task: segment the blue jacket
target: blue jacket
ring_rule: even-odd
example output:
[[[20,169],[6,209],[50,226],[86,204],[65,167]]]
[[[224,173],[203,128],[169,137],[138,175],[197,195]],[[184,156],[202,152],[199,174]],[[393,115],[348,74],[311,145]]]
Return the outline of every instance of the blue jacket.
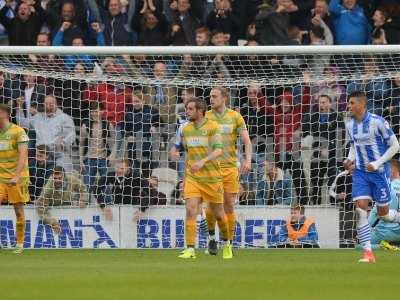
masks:
[[[270,182],[264,179],[258,182],[257,186],[256,203],[258,205],[264,205],[268,203],[268,201],[272,201],[274,205],[276,204],[287,205],[291,205],[295,201],[295,197],[293,191],[293,182],[291,177],[283,172],[281,169],[278,169],[278,179],[274,182],[273,191],[274,189],[273,195],[273,199],[268,199],[269,195],[269,191],[270,187],[269,186]]]
[[[340,0],[331,0],[329,7],[330,12],[333,18],[334,27],[335,27],[336,44],[343,45],[361,45],[370,43],[372,29],[364,13],[364,10],[357,4],[353,9],[349,10],[342,5]]]
[[[96,58],[94,56],[88,55],[67,55],[64,57],[64,61],[65,69],[69,70],[73,70],[75,66],[78,61],[83,62],[87,70],[92,70],[94,66],[94,63]],[[58,31],[53,39],[52,44],[54,46],[61,46],[63,45],[64,33],[63,31]],[[97,46],[105,46],[105,37],[103,33],[104,32],[100,32],[98,33],[97,34]]]

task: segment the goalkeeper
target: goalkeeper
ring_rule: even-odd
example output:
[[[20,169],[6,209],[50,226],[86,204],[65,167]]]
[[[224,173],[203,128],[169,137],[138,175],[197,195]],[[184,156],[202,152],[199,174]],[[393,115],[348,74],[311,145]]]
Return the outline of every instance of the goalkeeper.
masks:
[[[375,205],[370,213],[368,220],[372,228],[371,243],[373,248],[379,248],[380,245],[383,249],[394,250],[400,250],[400,248],[392,244],[400,245],[400,224],[398,223],[386,222],[378,217],[376,205]],[[389,206],[391,210],[399,211],[400,207],[399,199],[400,195],[400,161],[393,159],[391,162],[391,197]]]

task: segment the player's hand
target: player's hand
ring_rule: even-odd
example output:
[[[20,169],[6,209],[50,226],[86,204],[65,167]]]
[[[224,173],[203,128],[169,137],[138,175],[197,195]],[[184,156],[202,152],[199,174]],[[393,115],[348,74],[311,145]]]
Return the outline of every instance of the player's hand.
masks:
[[[248,174],[250,172],[251,168],[251,161],[248,161],[246,160],[242,162],[240,168],[240,173],[243,174]]]
[[[199,161],[194,164],[193,164],[191,168],[192,172],[196,172],[198,171],[204,166],[205,162],[202,160]]]
[[[340,192],[342,193],[337,194],[337,196],[336,196],[338,200],[344,200],[346,197],[346,193],[344,192]]]
[[[10,178],[9,184],[14,185],[18,184],[20,180],[20,176],[17,175],[15,176],[11,179]]]
[[[349,170],[348,171],[352,170],[354,164],[351,160],[347,159],[345,159],[343,163],[343,168],[344,166],[345,170]]]
[[[367,166],[367,170],[370,172],[373,172],[377,170],[377,169],[373,163],[369,163]]]

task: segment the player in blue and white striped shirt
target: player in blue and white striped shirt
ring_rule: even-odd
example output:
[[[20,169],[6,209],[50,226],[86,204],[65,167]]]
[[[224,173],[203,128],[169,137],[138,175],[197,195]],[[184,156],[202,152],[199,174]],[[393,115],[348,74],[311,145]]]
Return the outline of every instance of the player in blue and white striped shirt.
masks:
[[[387,222],[400,222],[400,215],[397,211],[389,209],[390,195],[390,165],[389,161],[399,150],[399,144],[392,130],[389,125],[382,117],[372,114],[367,111],[367,99],[364,93],[360,92],[356,92],[349,95],[348,108],[352,115],[351,120],[347,122],[346,128],[351,144],[350,150],[347,158],[344,162],[344,167],[348,170],[354,168],[352,175],[352,195],[353,201],[356,201],[356,209],[358,216],[357,232],[359,241],[364,251],[363,258],[358,262],[375,262],[375,258],[371,249],[371,228],[368,222],[367,215],[368,205],[370,200],[375,201],[379,218]]]

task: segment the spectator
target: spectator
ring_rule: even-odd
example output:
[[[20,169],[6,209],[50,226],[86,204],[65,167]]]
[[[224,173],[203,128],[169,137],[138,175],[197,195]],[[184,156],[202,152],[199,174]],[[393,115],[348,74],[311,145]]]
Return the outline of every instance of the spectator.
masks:
[[[311,28],[310,33],[310,37],[311,45],[333,45],[334,42],[332,33],[331,31],[325,22],[319,16],[315,16],[312,21],[313,25]],[[325,65],[329,64],[329,58],[328,60],[325,64]]]
[[[195,36],[195,30],[200,26],[200,22],[196,17],[191,14],[191,5],[189,0],[177,0],[177,11],[175,16],[171,24],[170,33],[171,38],[170,43],[175,46],[196,45]]]
[[[77,16],[76,6],[75,6],[74,2],[69,1],[59,2],[53,1],[56,3],[52,3],[51,7],[48,7],[48,17],[47,22],[49,26],[52,33],[53,40],[58,32],[62,31],[62,41],[60,44],[67,46],[71,46],[73,39],[78,38],[85,39],[85,30],[87,27],[86,18],[82,18],[82,16]],[[60,7],[61,9],[61,16],[60,13]]]
[[[133,205],[140,205],[139,212],[135,215],[140,215],[140,212],[144,212],[151,205],[166,204],[166,200],[165,195],[159,199],[157,197],[161,195],[150,197],[150,189],[154,196],[154,192],[150,186],[148,181],[140,178],[140,174],[131,170],[133,170],[128,160],[123,160],[116,163],[114,172],[110,172],[105,176],[100,178],[97,191],[97,200],[107,217],[112,218],[112,214],[110,210],[110,205],[114,204]]]
[[[67,172],[71,172],[73,168],[71,157],[72,146],[75,141],[76,134],[75,133],[75,127],[72,118],[58,109],[56,98],[52,95],[46,95],[44,102],[45,107],[44,112],[38,112],[30,119],[25,117],[21,109],[17,108],[17,119],[23,127],[34,130],[36,137],[36,145],[46,145],[54,155],[55,160],[57,165],[62,166]]]
[[[31,75],[23,75],[19,89],[15,89],[13,92],[13,96],[16,100],[16,106],[19,107],[24,116],[29,119],[37,113],[38,111],[43,112],[44,108],[44,100],[46,93],[46,86],[42,83],[39,82],[39,78],[35,76]]]
[[[273,156],[273,149],[270,148],[273,144],[274,121],[273,116],[273,110],[272,106],[263,94],[260,86],[256,83],[251,83],[247,89],[247,96],[243,99],[248,100],[244,103],[238,103],[236,104],[247,125],[250,137],[253,142],[253,145],[255,145],[254,158],[257,165],[256,169],[257,181],[260,180],[265,172],[263,163],[266,159],[266,156]]]
[[[28,56],[30,60],[37,68],[42,68],[40,69],[47,68],[53,71],[60,69],[64,69],[60,66],[60,62],[56,60],[56,56],[53,54],[39,54],[41,55],[33,54],[29,54]],[[37,35],[36,42],[36,46],[41,46],[39,47],[47,46],[51,46],[51,42],[49,34],[45,33],[46,32],[42,32]]]
[[[176,109],[177,119],[177,126],[178,126],[187,122],[186,114],[185,109],[185,105],[188,99],[193,98],[191,97],[196,97],[196,89],[193,87],[188,87],[190,88],[185,88],[181,90],[180,100],[177,105]]]
[[[64,206],[76,206],[82,208],[86,207],[89,202],[89,197],[85,186],[77,174],[73,173],[68,173],[60,166],[56,166],[53,171],[53,173],[45,185],[39,198],[37,199],[35,204],[39,218],[43,223],[51,226],[56,233],[60,233],[61,229],[60,225],[56,219],[50,214],[51,207]]]
[[[310,28],[310,24],[309,20],[311,19],[312,14],[312,10],[315,4],[315,0],[294,0],[293,6],[291,7],[290,18],[290,22],[292,26],[294,26],[298,27],[300,31],[308,31]]]
[[[400,73],[399,76],[398,76],[392,80],[391,87],[391,91],[390,89],[391,94],[389,98],[391,103],[387,103],[384,110],[383,115],[387,122],[388,121],[392,128],[397,138],[400,139]]]
[[[299,154],[301,130],[301,109],[300,105],[293,105],[293,97],[289,92],[285,92],[280,96],[278,97],[276,102],[277,106],[274,115],[274,134],[275,156],[276,161],[278,161],[280,166],[283,170],[290,170],[296,190],[297,195],[301,204],[308,203],[307,183],[305,177],[303,165]]]
[[[191,15],[195,17],[198,20],[204,22],[208,14],[206,14],[207,10],[209,7],[209,5],[204,3],[206,1],[204,0],[189,0],[190,10]],[[168,4],[169,5],[164,5],[164,14],[165,14],[167,18],[169,23],[172,23],[175,19],[176,15],[179,14],[178,3],[180,2],[177,0],[162,0],[165,1],[163,2]],[[214,6],[213,2],[211,5]]]
[[[128,144],[128,157],[135,163],[135,167],[139,167],[138,164],[144,173],[144,177],[148,178],[150,173],[150,169],[156,166],[152,164],[152,134],[157,132],[160,125],[160,116],[158,110],[152,106],[144,104],[143,94],[139,91],[134,91],[132,98],[132,106],[127,107],[127,109],[123,123],[119,125],[123,134],[123,138],[133,137],[133,141]]]
[[[176,122],[176,115],[175,115],[177,99],[177,91],[176,86],[168,85],[166,84],[169,78],[168,73],[167,66],[165,62],[158,61],[154,65],[153,71],[153,75],[155,80],[155,86],[147,88],[144,94],[149,95],[150,99],[150,104],[159,110],[160,115],[162,123],[171,124]]]
[[[374,25],[374,32],[379,32],[379,36],[382,40],[382,44],[400,44],[400,3],[396,6],[392,10],[392,14],[390,11],[390,7],[381,7],[376,10],[372,18]]]
[[[9,45],[14,46],[31,46],[35,45],[37,36],[40,32],[41,28],[45,21],[45,13],[41,6],[40,1],[33,1],[34,4],[32,5],[24,1],[19,4],[16,17],[10,18],[8,15],[10,10],[12,10],[11,6],[13,2],[12,0],[6,0],[6,4],[0,11],[0,23],[4,26],[8,33]]]
[[[337,163],[336,158],[337,138],[337,130],[339,129],[344,130],[344,124],[342,118],[331,106],[331,100],[329,96],[325,95],[321,95],[319,98],[318,111],[311,114],[307,114],[303,116],[302,125],[302,131],[303,139],[302,143],[304,148],[306,143],[308,143],[308,149],[314,149],[313,154],[311,159],[310,180],[312,187],[312,197],[311,202],[314,204],[321,204],[321,194],[325,176],[327,173],[328,179],[328,186],[331,186],[335,176]]]
[[[316,85],[312,85],[311,88],[312,101],[311,104],[313,110],[317,109],[318,100],[321,95],[326,95],[330,97],[331,101],[331,107],[338,112],[342,112],[346,110],[347,105],[346,86],[339,82],[339,70],[336,68],[331,66],[324,69],[323,80]],[[308,83],[312,80],[309,78]]]
[[[330,203],[336,205],[344,206],[347,211],[351,211],[353,208],[352,195],[351,197],[352,187],[352,179],[351,172],[346,170],[339,173],[335,178],[332,184],[329,188]]]
[[[62,100],[61,107],[63,112],[72,117],[75,125],[78,129],[81,125],[82,121],[88,118],[88,101],[82,97],[84,92],[87,88],[87,82],[86,80],[89,74],[86,69],[84,64],[79,61],[74,65],[73,72],[74,79],[67,79],[55,81],[54,85],[55,93]]]
[[[331,17],[329,13],[329,9],[328,2],[327,0],[316,0],[314,8],[312,12],[313,14],[313,19],[319,19],[323,21],[329,28],[332,34],[333,32],[334,34],[334,26],[332,22]]]
[[[340,3],[341,0],[331,0],[329,7],[333,20],[335,28],[336,44],[343,45],[357,45],[368,44],[370,41],[370,36],[371,28],[362,8],[357,4],[357,0],[344,0]]]
[[[81,170],[83,170],[84,176],[84,182],[90,192],[95,192],[95,181],[98,173],[101,178],[107,175],[108,160],[114,147],[115,135],[115,131],[103,117],[103,113],[100,103],[92,103],[90,109],[90,116],[88,120],[84,120],[80,132],[80,156]]]
[[[171,204],[174,205],[183,205],[185,202],[183,196],[183,182],[181,179],[177,184],[175,188],[172,192],[171,195],[171,199],[173,199]]]
[[[120,0],[110,0],[108,6],[108,11],[102,11],[102,17],[104,25],[104,30],[106,45],[109,46],[131,46],[137,44],[137,33],[130,28],[129,19],[127,12],[122,12],[122,6]]]
[[[297,8],[292,0],[277,0],[276,6],[274,7],[272,11],[261,11],[256,17],[257,26],[256,27],[256,31],[259,37],[259,41],[261,45],[287,45],[291,44],[291,42],[288,35],[288,31],[290,23],[290,17],[289,13],[294,12]]]
[[[315,222],[314,220],[305,216],[305,210],[304,206],[297,205],[292,208],[290,218],[285,222],[287,223],[280,228],[279,235],[280,247],[291,248],[319,248],[318,241],[318,235]]]
[[[151,11],[148,11],[144,13],[142,24],[141,26],[142,28],[139,33],[139,37],[138,44],[141,46],[163,46],[168,44],[168,28],[169,26],[164,16],[156,11],[155,12]]]
[[[98,102],[102,103],[105,113],[106,119],[114,125],[121,122],[124,118],[125,108],[126,105],[131,103],[131,89],[123,83],[107,82],[100,82],[94,85],[89,85],[87,89],[83,92],[83,99],[89,102]],[[111,66],[107,67],[110,72],[118,72],[118,70],[113,62],[114,61],[110,61]]]
[[[239,185],[239,191],[238,195],[239,205],[253,205],[257,204],[256,202],[256,198],[253,191],[251,191],[249,186],[248,184],[244,182],[240,182]]]
[[[390,80],[380,77],[376,75],[380,72],[375,58],[371,56],[372,57],[365,57],[364,64],[364,69],[361,75],[361,80],[357,80],[349,83],[347,87],[347,94],[357,91],[364,91],[368,99],[367,107],[370,112],[379,115],[383,114],[384,105],[388,102],[388,98],[390,95]]]
[[[293,99],[292,95],[287,92],[283,92],[285,93],[277,98],[277,106],[274,113],[274,129],[275,152],[280,158],[282,161],[286,155],[291,153],[293,146],[293,144],[299,134],[299,131],[301,123],[301,118],[300,107],[297,105],[293,105]]]
[[[230,35],[225,33],[225,32],[218,30],[214,30],[212,33],[211,41],[212,45],[217,46],[227,46],[229,45],[229,41]]]
[[[293,184],[292,178],[280,168],[273,162],[265,161],[265,173],[261,181],[257,182],[257,186],[256,205],[290,205],[296,201],[294,193]]]
[[[12,100],[12,82],[10,79],[6,78],[6,74],[2,72],[0,72],[0,103],[7,104]],[[13,105],[8,105],[11,106]]]
[[[44,145],[38,145],[36,148],[36,155],[35,159],[31,159],[29,162],[29,168],[30,180],[29,191],[31,198],[33,202],[41,195],[43,186],[44,186],[51,175],[52,175],[54,167],[54,160],[52,156],[48,147]]]
[[[237,45],[238,35],[240,23],[238,18],[233,14],[232,9],[231,0],[215,0],[215,9],[209,13],[206,23],[207,27],[212,31],[216,30],[226,33],[224,34],[229,34],[229,45]]]
[[[72,71],[78,61],[85,64],[86,69],[93,70],[95,60],[96,60],[95,56],[86,54],[82,54],[78,55],[68,55],[64,56],[64,65],[66,70]],[[104,46],[105,44],[103,32],[102,32],[98,23],[92,23],[92,28],[96,31],[97,35],[97,46]],[[57,33],[53,40],[53,46],[62,46],[63,36],[64,29],[62,27]],[[72,39],[72,46],[76,47],[80,47],[85,46],[82,37],[77,37]]]
[[[196,37],[195,35],[196,46],[209,46],[210,44],[210,38],[211,34],[208,28],[206,27],[200,27],[195,31]]]

